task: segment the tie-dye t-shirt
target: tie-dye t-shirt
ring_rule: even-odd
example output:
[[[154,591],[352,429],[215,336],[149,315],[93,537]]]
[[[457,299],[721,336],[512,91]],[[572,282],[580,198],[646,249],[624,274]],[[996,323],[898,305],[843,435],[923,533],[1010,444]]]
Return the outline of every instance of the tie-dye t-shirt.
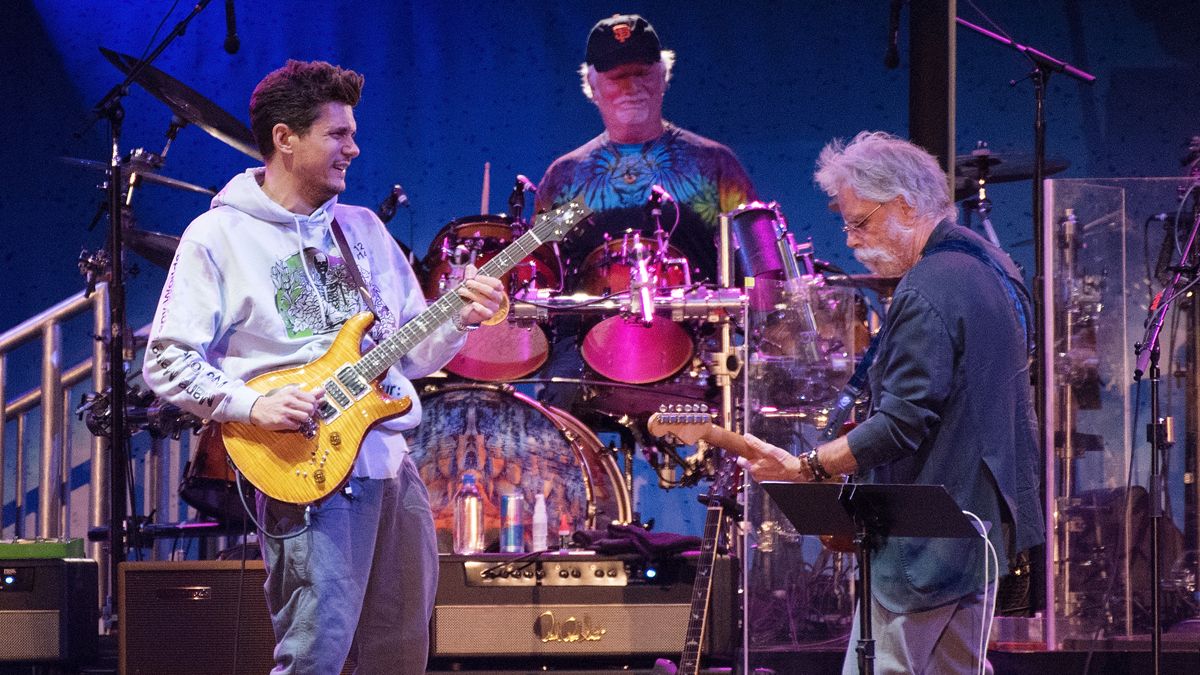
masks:
[[[546,172],[538,188],[538,210],[553,208],[581,194],[596,216],[573,230],[560,246],[569,267],[577,267],[590,252],[603,244],[605,232],[618,239],[628,228],[650,234],[656,229],[647,204],[652,185],[660,185],[681,203],[680,222],[669,242],[687,255],[692,268],[701,271],[693,280],[715,279],[716,257],[715,237],[719,215],[757,197],[746,173],[729,147],[667,123],[664,133],[654,140],[638,144],[618,144],[610,141],[606,132],[555,161]],[[675,220],[674,206],[665,203],[662,210],[662,227],[669,232]]]

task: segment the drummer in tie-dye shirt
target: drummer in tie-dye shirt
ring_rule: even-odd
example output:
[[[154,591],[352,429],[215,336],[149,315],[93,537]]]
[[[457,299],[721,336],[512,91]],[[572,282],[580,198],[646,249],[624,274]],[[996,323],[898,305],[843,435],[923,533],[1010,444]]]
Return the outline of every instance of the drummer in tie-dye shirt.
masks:
[[[664,188],[679,204],[679,222],[669,241],[690,259],[694,281],[715,280],[716,254],[715,236],[718,215],[757,198],[746,172],[728,147],[673,125],[662,118],[663,100],[675,55],[662,47],[653,28],[639,15],[617,15],[598,22],[589,35],[585,61],[580,70],[584,93],[597,105],[606,131],[555,161],[545,173],[538,190],[538,210],[552,208],[582,194],[588,206],[596,212],[591,224],[575,229],[561,247],[569,268],[577,269],[586,255],[604,243],[605,232],[618,239],[628,228],[650,235],[656,228],[647,206],[654,184]],[[675,205],[668,203],[661,208],[663,229],[671,232],[676,220]]]

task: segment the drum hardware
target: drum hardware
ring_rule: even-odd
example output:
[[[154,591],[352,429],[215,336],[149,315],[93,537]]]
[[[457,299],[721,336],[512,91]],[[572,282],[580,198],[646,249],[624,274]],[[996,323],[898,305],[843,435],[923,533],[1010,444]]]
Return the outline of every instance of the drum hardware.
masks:
[[[1029,180],[1034,178],[1034,155],[1030,153],[992,153],[985,141],[979,141],[975,150],[969,154],[956,156],[955,160],[954,199],[960,201],[978,195],[981,187],[988,183],[999,183]],[[1069,161],[1059,158],[1046,158],[1045,163],[1045,177],[1056,174],[1070,167]]]
[[[198,434],[204,425],[204,420],[184,411],[173,404],[163,403],[150,390],[142,390],[138,385],[130,385],[126,395],[125,417],[127,428],[133,433],[144,430],[157,438],[169,437],[179,439],[184,430],[189,430]],[[98,393],[84,393],[74,413],[84,422],[91,433],[97,436],[107,436],[111,431],[112,409],[110,392],[106,391]]]
[[[832,285],[859,288],[872,291],[882,296],[890,297],[899,283],[902,277],[889,277],[870,274],[826,274],[823,278],[825,283]]]
[[[128,177],[130,190],[140,182],[144,182],[210,196],[216,195],[216,190],[159,174],[163,166],[165,154],[157,155],[139,148],[126,155],[122,160],[123,170],[122,175]],[[107,172],[110,165],[106,162],[70,157],[59,157],[61,162],[68,165],[97,172]]]
[[[165,105],[182,120],[198,127],[217,139],[254,159],[263,161],[250,129],[227,112],[194,90],[160,70],[131,56],[100,47],[102,55],[119,70],[127,75],[134,75],[133,80]]]
[[[519,292],[513,296],[509,321],[547,323],[553,314],[612,315],[633,316],[636,312],[629,291],[603,296],[597,296],[580,293],[569,295],[553,295],[547,289],[531,289],[531,292]],[[730,312],[740,312],[747,302],[746,294],[739,288],[716,288],[699,286],[682,288],[661,289],[652,298],[655,315],[669,316],[675,322],[694,320],[710,323],[718,323]],[[670,294],[662,294],[667,289]]]

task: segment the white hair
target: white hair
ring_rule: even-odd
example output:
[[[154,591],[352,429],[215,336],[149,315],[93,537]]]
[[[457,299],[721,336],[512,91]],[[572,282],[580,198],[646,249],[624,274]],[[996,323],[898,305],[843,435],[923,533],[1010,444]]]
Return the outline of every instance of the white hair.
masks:
[[[841,188],[850,187],[861,199],[886,203],[900,195],[921,218],[956,221],[957,211],[950,197],[947,176],[933,156],[923,148],[890,133],[862,131],[847,144],[838,138],[824,147],[818,158],[814,178],[822,190],[833,198]]]
[[[594,88],[591,80],[597,76],[597,72],[594,67],[585,62],[579,66],[578,73],[581,79],[581,87],[584,94],[589,100],[594,100]],[[676,58],[676,53],[672,50],[665,49],[660,51],[660,61],[664,66],[664,81],[669,83]]]

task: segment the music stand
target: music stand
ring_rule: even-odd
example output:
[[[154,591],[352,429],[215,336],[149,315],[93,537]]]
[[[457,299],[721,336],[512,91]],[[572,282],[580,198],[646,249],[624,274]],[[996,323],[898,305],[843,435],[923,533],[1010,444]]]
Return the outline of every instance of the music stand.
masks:
[[[858,565],[860,614],[859,618],[860,636],[856,649],[860,674],[871,675],[874,671],[874,642],[871,623],[870,551],[878,537],[970,538],[982,535],[942,485],[871,484],[851,483],[799,483],[766,481],[761,484],[799,534],[853,537]]]

